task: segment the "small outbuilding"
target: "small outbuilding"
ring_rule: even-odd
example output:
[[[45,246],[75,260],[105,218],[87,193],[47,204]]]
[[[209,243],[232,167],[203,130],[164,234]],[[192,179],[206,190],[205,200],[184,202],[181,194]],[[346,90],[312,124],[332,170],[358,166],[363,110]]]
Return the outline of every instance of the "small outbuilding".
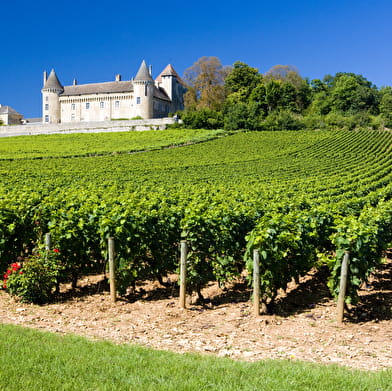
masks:
[[[22,122],[23,115],[19,114],[19,113],[9,106],[5,106],[0,104],[0,120],[2,124],[7,125],[21,124]]]

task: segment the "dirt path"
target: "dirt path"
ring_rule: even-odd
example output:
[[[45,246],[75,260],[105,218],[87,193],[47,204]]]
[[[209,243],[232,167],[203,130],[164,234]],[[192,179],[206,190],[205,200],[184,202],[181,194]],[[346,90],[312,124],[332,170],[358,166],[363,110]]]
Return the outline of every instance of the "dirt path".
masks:
[[[23,304],[11,298],[4,291],[0,291],[0,317],[2,323],[11,323],[61,333],[73,333],[95,339],[105,339],[120,343],[132,343],[179,352],[195,352],[252,361],[268,358],[281,359],[304,360],[321,363],[335,363],[358,369],[379,370],[392,367],[392,263],[388,263],[371,281],[371,289],[361,291],[362,304],[352,308],[348,320],[340,328],[336,323],[336,305],[328,296],[326,290],[315,275],[304,278],[299,286],[292,286],[289,294],[281,297],[275,309],[276,315],[254,317],[249,299],[250,292],[242,283],[225,292],[212,284],[203,291],[213,300],[207,305],[203,306],[189,304],[187,311],[179,309],[176,288],[164,289],[156,283],[140,285],[134,302],[122,300],[113,305],[107,291],[97,293],[97,289],[102,290],[103,286],[92,278],[83,280],[85,287],[69,298],[66,293],[58,302],[43,306]]]

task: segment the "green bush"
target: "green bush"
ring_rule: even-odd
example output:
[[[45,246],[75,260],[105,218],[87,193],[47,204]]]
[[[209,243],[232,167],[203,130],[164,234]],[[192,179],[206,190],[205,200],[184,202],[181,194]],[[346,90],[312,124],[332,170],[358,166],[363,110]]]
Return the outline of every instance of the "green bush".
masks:
[[[379,116],[370,116],[370,123],[369,125],[371,129],[376,130],[380,130],[384,128],[385,124],[381,115],[377,115]]]
[[[302,122],[302,117],[289,111],[283,110],[282,111],[278,111],[270,113],[264,120],[260,125],[262,130],[269,130],[273,131],[284,130],[299,130],[305,127],[303,120]]]
[[[323,130],[327,128],[327,125],[325,121],[325,116],[317,114],[309,114],[303,117],[303,122],[306,129],[313,130],[317,129],[319,130]]]
[[[182,113],[182,117],[183,123],[185,128],[196,129],[218,129],[223,127],[223,116],[221,112],[208,109],[204,108],[197,111],[191,111]]]
[[[13,263],[4,275],[3,286],[11,295],[20,297],[22,301],[38,304],[42,304],[48,302],[52,296],[58,280],[62,267],[58,259],[58,250],[56,249],[53,251],[42,251],[32,256],[22,264],[18,263]]]
[[[346,116],[342,114],[336,112],[332,112],[325,116],[325,120],[328,129],[333,129],[340,130],[342,129],[351,130],[355,129],[356,125],[355,121],[353,116]]]
[[[238,101],[238,103],[229,107],[228,108],[225,114],[224,121],[224,130],[232,130],[247,129],[249,128],[248,123],[248,119],[249,115],[248,108],[246,104]]]

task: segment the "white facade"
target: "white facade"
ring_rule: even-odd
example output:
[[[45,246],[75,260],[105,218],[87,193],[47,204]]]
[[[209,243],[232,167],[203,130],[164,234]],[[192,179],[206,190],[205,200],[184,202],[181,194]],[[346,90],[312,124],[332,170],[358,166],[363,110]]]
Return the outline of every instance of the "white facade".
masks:
[[[99,121],[139,118],[147,119],[167,117],[169,113],[173,113],[183,109],[183,95],[186,90],[183,82],[170,64],[161,73],[154,82],[144,60],[135,78],[129,81],[121,81],[121,76],[117,75],[113,82],[78,85],[75,80],[72,86],[62,86],[53,69],[48,78],[44,72],[44,86],[42,90],[43,123],[65,123]]]

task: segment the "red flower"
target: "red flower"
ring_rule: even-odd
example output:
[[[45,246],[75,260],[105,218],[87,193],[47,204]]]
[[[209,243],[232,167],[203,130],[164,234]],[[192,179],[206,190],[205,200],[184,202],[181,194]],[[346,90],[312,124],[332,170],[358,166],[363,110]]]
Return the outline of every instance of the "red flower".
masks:
[[[60,251],[60,250],[56,248],[53,250],[55,253],[59,253]]]

